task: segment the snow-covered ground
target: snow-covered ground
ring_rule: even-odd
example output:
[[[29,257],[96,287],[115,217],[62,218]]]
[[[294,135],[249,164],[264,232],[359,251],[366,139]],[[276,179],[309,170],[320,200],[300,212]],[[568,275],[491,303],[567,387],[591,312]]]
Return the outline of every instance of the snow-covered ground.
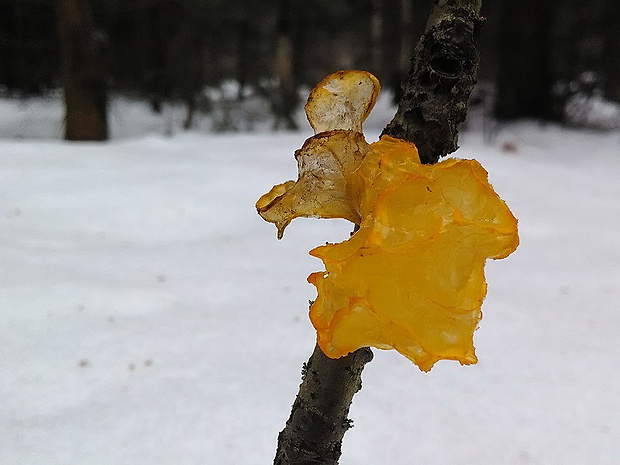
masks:
[[[211,135],[195,132],[166,138],[156,129],[155,134],[100,144],[59,142],[49,126],[47,140],[0,140],[0,464],[5,465],[194,465],[252,465],[271,463],[278,431],[284,426],[300,380],[300,368],[314,347],[314,332],[307,318],[307,303],[315,291],[304,278],[322,264],[306,252],[317,244],[346,238],[352,226],[343,221],[295,220],[280,243],[275,240],[275,228],[255,215],[254,201],[275,183],[296,177],[293,154],[308,134]],[[351,413],[356,426],[345,435],[342,465],[472,464],[618,465],[620,448],[620,135],[572,131],[526,123],[502,127],[495,142],[486,146],[478,132],[463,133],[458,157],[479,159],[490,173],[491,182],[519,219],[521,244],[514,256],[487,265],[488,294],[475,340],[480,363],[466,368],[452,362],[439,362],[428,375],[394,352],[377,351],[364,373],[364,389],[356,395]],[[385,121],[371,123],[370,141]]]

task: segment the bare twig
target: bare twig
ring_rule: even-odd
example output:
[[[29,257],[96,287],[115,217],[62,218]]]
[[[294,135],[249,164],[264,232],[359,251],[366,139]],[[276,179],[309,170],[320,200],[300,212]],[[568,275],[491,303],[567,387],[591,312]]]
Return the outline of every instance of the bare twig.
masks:
[[[289,419],[284,430],[279,434],[277,454],[273,464],[278,465],[292,464],[301,465],[321,464],[326,465],[337,465],[341,452],[341,445],[344,434],[351,426],[348,413],[354,394],[361,389],[361,374],[365,364],[372,360],[373,354],[369,348],[363,348],[339,359],[331,359],[325,356],[317,344],[312,355],[302,371],[303,380]]]

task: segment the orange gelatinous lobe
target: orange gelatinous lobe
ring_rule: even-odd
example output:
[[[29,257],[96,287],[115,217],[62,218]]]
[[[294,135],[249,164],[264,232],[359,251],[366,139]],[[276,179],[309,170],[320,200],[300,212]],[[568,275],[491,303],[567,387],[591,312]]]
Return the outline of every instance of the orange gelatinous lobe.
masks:
[[[486,172],[477,161],[450,159],[434,165],[422,165],[414,144],[386,136],[370,146],[361,133],[361,123],[370,111],[368,106],[358,101],[375,103],[375,87],[370,86],[364,95],[361,83],[347,96],[343,82],[374,82],[361,72],[346,72],[359,74],[342,79],[342,73],[335,75],[340,103],[356,100],[345,107],[358,114],[349,117],[350,122],[360,121],[360,129],[342,129],[342,117],[333,118],[333,127],[310,138],[296,154],[299,167],[299,180],[277,186],[259,200],[256,207],[263,218],[276,224],[280,237],[287,224],[297,216],[342,217],[361,225],[359,230],[348,240],[315,248],[310,253],[324,261],[325,271],[311,274],[308,280],[317,287],[318,296],[310,310],[310,318],[317,331],[318,344],[327,356],[336,359],[364,346],[398,350],[426,372],[440,359],[452,359],[468,365],[476,362],[473,334],[481,317],[481,305],[486,293],[484,266],[487,258],[504,258],[518,246],[517,220],[488,183]],[[312,91],[314,111],[321,106],[316,103],[331,75]],[[321,124],[312,127],[329,128],[330,117],[308,113],[309,119],[321,119]]]
[[[318,297],[310,309],[310,317],[317,331],[319,345],[327,356],[337,358],[364,346],[395,349],[427,372],[438,359],[453,359],[465,364],[475,363],[473,333],[481,316],[481,305],[486,293],[484,265],[487,258],[501,258],[514,251],[518,244],[517,221],[488,183],[486,171],[474,160],[448,160],[435,165],[422,165],[412,144],[384,136],[379,142],[371,145],[368,155],[358,170],[361,181],[361,222],[359,230],[347,241],[315,248],[310,254],[323,260],[327,271],[312,274],[308,280],[317,287]]]

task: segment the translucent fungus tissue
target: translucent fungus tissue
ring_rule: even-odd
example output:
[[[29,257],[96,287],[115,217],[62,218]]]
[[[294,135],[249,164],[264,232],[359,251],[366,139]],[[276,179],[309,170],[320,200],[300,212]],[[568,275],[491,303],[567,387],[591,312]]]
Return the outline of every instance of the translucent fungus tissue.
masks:
[[[516,219],[488,182],[487,173],[477,161],[449,159],[434,165],[422,165],[414,144],[386,136],[374,144],[367,145],[360,126],[374,105],[379,89],[378,81],[367,72],[347,71],[329,76],[312,91],[305,110],[316,133],[296,153],[299,171],[299,179],[276,186],[257,201],[257,211],[266,220],[276,224],[279,239],[290,221],[297,217],[345,218],[361,226],[347,241],[315,248],[309,253],[323,261],[326,270],[311,274],[308,281],[317,287],[318,296],[310,309],[310,318],[317,332],[318,344],[327,356],[336,359],[364,346],[396,350],[414,362],[421,369],[428,372],[439,359],[457,360],[463,364],[477,363],[472,336],[481,317],[481,306],[486,293],[484,266],[487,258],[504,258],[516,249],[518,242]]]

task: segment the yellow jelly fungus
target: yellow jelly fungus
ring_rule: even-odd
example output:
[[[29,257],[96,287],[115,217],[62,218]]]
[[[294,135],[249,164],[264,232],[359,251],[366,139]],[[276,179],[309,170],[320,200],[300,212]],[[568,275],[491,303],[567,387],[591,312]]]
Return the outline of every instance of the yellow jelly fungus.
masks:
[[[363,121],[367,118],[375,103],[379,93],[380,87],[378,80],[372,74],[362,71],[339,71],[328,76],[312,89],[305,107],[305,111],[312,128],[318,133],[333,130],[349,130],[361,133]]]
[[[257,211],[265,220],[275,223],[278,230],[278,239],[282,238],[285,229],[292,219],[299,217],[343,218],[358,224],[361,219],[351,199],[354,195],[351,189],[351,177],[363,160],[369,146],[361,133],[344,130],[335,130],[317,134],[306,141],[301,149],[295,152],[299,174],[297,182],[290,181],[276,186],[268,193],[262,196],[256,204]]]
[[[488,183],[486,172],[477,161],[449,159],[434,165],[422,165],[414,144],[386,136],[369,146],[357,130],[342,129],[342,117],[333,120],[338,129],[320,133],[309,139],[296,154],[299,166],[299,180],[276,186],[256,204],[262,217],[277,224],[279,237],[292,218],[300,216],[349,219],[361,227],[345,242],[317,247],[309,253],[323,261],[326,271],[311,274],[308,280],[317,287],[318,295],[310,310],[310,318],[317,331],[318,344],[327,356],[336,359],[364,346],[397,350],[426,372],[440,359],[458,360],[462,364],[476,363],[473,334],[481,317],[481,305],[486,293],[484,266],[487,258],[504,258],[517,248],[517,220]],[[357,89],[349,95],[341,85],[339,92],[342,104],[358,114],[350,117],[351,121],[363,121],[369,111],[365,105],[347,104],[347,99],[375,102],[374,87],[364,95]],[[346,82],[356,83],[353,75]]]

